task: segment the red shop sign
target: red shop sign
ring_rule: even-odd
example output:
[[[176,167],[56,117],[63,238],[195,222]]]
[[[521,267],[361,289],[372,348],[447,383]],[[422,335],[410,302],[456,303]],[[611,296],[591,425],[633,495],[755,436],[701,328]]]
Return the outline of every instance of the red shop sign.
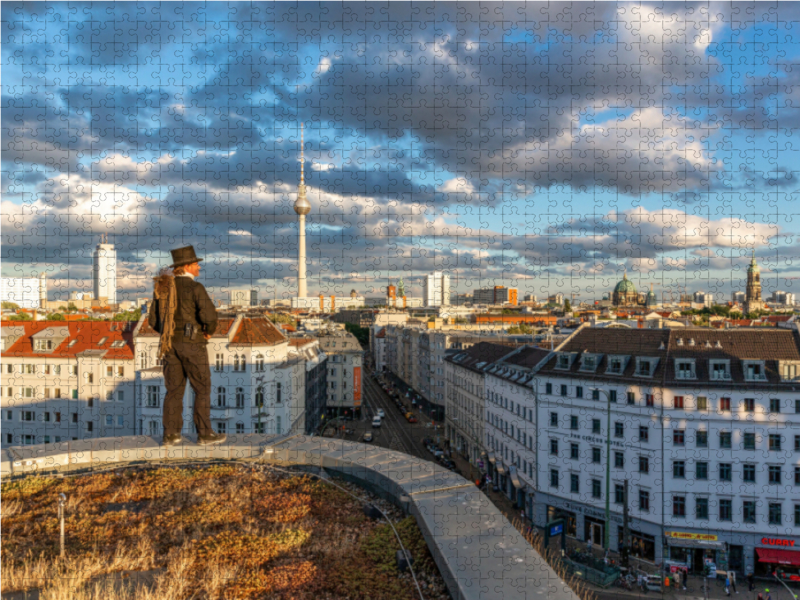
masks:
[[[775,538],[768,538],[764,537],[766,538],[762,538],[761,543],[765,545],[773,546],[794,547],[795,545],[795,541],[791,540]]]

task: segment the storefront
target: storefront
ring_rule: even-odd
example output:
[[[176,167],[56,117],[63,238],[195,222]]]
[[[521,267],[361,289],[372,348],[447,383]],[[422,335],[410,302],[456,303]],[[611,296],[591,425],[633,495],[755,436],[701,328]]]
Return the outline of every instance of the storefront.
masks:
[[[603,520],[588,516],[584,516],[584,540],[588,541],[591,540],[593,544],[602,547],[604,546],[605,532],[605,521]]]
[[[509,497],[514,503],[515,507],[525,507],[525,500],[524,487],[519,477],[516,465],[509,466],[509,480],[510,482]]]
[[[630,553],[632,557],[640,558],[651,562],[655,562],[656,552],[656,539],[654,535],[649,535],[632,529],[629,531],[631,544]],[[618,540],[622,541],[624,538],[624,527],[618,526]]]
[[[505,493],[507,493],[507,481],[508,471],[502,462],[496,462],[495,467],[498,477],[495,482],[500,488]]]
[[[793,539],[765,537],[760,539],[759,544],[755,547],[756,559],[755,572],[756,576],[770,576],[779,569],[782,574],[782,579],[790,581],[800,581],[800,544]]]
[[[702,574],[707,564],[715,571],[719,569],[727,569],[726,544],[718,539],[718,535],[699,533],[668,531],[664,533],[669,550],[668,557],[672,562],[685,564],[691,574]]]
[[[547,507],[547,523],[551,522],[557,519],[564,519],[566,526],[566,535],[574,537],[577,537],[577,516],[575,512],[565,510],[549,505]]]

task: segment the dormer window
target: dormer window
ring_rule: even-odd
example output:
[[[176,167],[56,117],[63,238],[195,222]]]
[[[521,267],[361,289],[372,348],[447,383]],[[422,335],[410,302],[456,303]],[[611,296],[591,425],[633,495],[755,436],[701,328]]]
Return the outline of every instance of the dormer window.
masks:
[[[676,359],[675,365],[676,377],[678,379],[695,379],[695,369],[694,360],[680,359]]]
[[[765,367],[763,361],[744,361],[744,372],[746,381],[766,381]]]
[[[652,377],[659,360],[658,358],[652,357],[636,357],[636,367],[634,373],[635,376],[642,377]]]
[[[608,361],[607,374],[621,375],[626,367],[627,361],[627,356],[609,356]]]
[[[108,339],[108,337],[102,337],[98,343],[98,346],[101,346],[105,344]]]
[[[800,370],[797,363],[786,363],[782,362],[780,365],[780,369],[781,375],[783,380],[795,380],[797,377]]]
[[[582,357],[580,370],[583,371],[594,372],[598,365],[601,355],[598,355],[585,353]]]
[[[570,355],[566,354],[559,354],[557,360],[556,369],[569,369],[571,361],[570,359]]]
[[[53,340],[49,339],[35,339],[34,351],[49,351],[54,348],[54,344]]]
[[[710,360],[710,376],[712,381],[729,380],[730,378],[730,369],[728,360]]]

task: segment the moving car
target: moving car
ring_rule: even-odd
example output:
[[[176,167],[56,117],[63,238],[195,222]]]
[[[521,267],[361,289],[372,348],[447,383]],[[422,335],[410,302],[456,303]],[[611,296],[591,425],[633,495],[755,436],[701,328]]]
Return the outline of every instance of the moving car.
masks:
[[[385,414],[383,409],[378,409],[377,412],[377,417],[378,415],[381,419],[385,418]]]
[[[373,428],[382,426],[381,425],[381,417],[379,416],[375,416],[372,421],[372,426]]]
[[[371,442],[373,439],[373,434],[369,432],[368,432],[364,434],[363,439],[364,442]]]
[[[408,422],[411,423],[417,423],[417,421],[416,417],[412,414],[410,414],[407,418]]]

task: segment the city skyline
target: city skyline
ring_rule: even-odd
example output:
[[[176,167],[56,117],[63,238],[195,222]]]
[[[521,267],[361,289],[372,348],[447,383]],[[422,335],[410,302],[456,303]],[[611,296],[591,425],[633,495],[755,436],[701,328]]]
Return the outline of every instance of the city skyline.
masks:
[[[69,4],[3,3],[3,206],[3,277],[47,274],[51,295],[92,289],[92,249],[102,234],[116,247],[119,299],[148,296],[156,269],[169,263],[169,250],[191,242],[205,261],[201,279],[214,292],[250,285],[263,298],[289,298],[297,294],[298,223],[293,208],[298,189],[299,123],[305,123],[307,218],[309,294],[380,296],[401,277],[409,284],[408,296],[422,296],[422,281],[435,270],[449,274],[451,294],[500,284],[542,297],[563,290],[591,301],[612,290],[625,270],[640,290],[655,284],[656,295],[703,290],[724,298],[743,288],[752,249],[761,267],[764,299],[777,289],[792,292],[800,273],[793,263],[800,252],[789,211],[795,192],[791,135],[800,114],[789,98],[800,71],[792,68],[800,48],[790,25],[800,13],[795,4],[753,6],[745,23],[736,5],[614,4],[498,6],[490,21],[461,2],[434,6],[394,5],[379,9],[365,5],[212,4],[190,8],[168,3],[134,16],[135,4],[89,8],[65,21]],[[137,48],[108,61],[93,56],[93,45],[113,42]],[[180,26],[196,60],[161,25],[169,20]],[[780,43],[781,59],[763,59],[754,47],[775,48]],[[217,22],[221,33],[213,41],[204,34],[205,21]],[[305,37],[301,20],[331,34]],[[54,91],[53,101],[41,102],[41,85]],[[53,55],[39,66],[37,47]],[[100,22],[137,24],[99,29]],[[56,34],[70,29],[70,44]],[[136,52],[159,58],[140,62]]]

